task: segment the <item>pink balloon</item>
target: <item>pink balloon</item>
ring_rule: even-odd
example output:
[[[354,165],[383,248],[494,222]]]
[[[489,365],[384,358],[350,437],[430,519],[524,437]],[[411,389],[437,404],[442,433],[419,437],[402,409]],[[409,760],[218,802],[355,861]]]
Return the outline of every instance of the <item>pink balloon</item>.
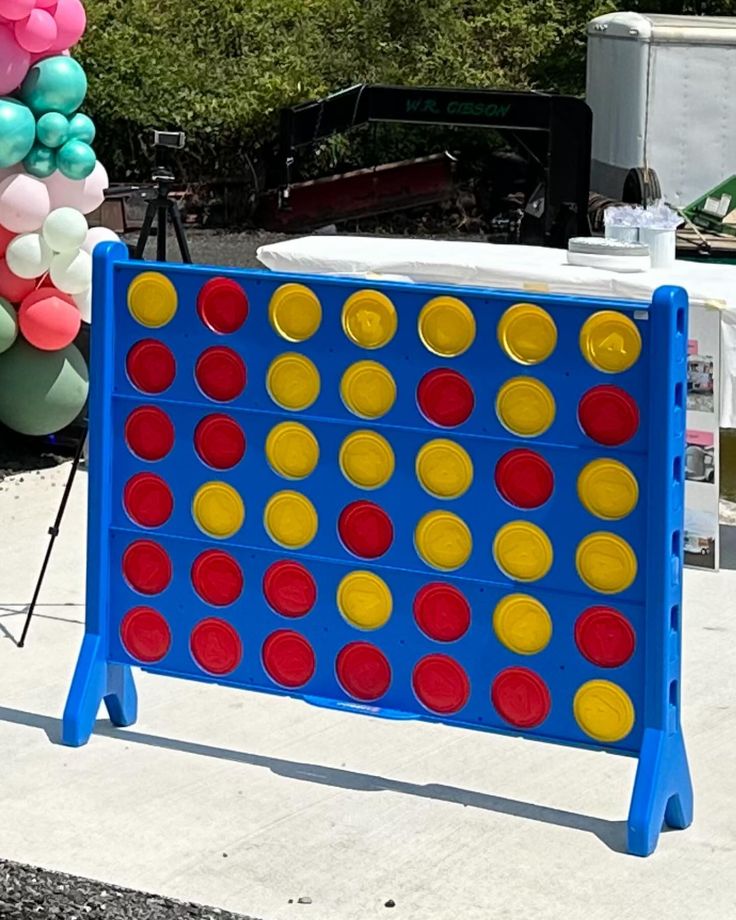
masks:
[[[92,173],[85,180],[72,180],[65,177],[58,170],[46,179],[42,180],[48,190],[52,210],[61,207],[71,207],[85,214],[92,212],[101,205],[104,199],[104,193],[109,185],[109,179],[104,167],[98,160]],[[0,222],[2,222],[2,212],[0,208]]]
[[[57,25],[53,17],[47,11],[35,9],[27,19],[17,22],[14,29],[17,42],[24,49],[32,53],[41,53],[49,50],[57,38]]]
[[[22,20],[28,17],[34,9],[36,5],[36,0],[0,0],[0,12],[6,19],[14,21]]]
[[[52,8],[56,6],[57,0],[36,0],[36,8],[43,9],[48,9]]]
[[[5,178],[0,184],[0,223],[8,229],[18,233],[35,231],[39,229],[51,210],[49,192],[43,181],[24,173],[19,173]]]
[[[13,303],[19,303],[29,294],[34,290],[37,282],[35,279],[24,279],[20,278],[10,271],[4,258],[0,260],[0,296],[5,298]]]
[[[18,44],[10,25],[0,24],[0,96],[8,94],[17,88],[23,80],[31,64],[31,57],[29,52]]]
[[[69,48],[77,43],[81,37],[86,27],[86,13],[80,0],[58,0],[54,14],[55,22],[58,30],[58,34],[51,47],[52,52],[60,52]]]
[[[44,287],[32,292],[23,299],[18,314],[18,319],[21,333],[32,346],[47,351],[55,351],[70,345],[78,333],[81,323],[81,315],[71,298],[59,292],[54,287]]]
[[[0,227],[0,258],[4,257],[7,247],[10,242],[16,235],[16,234],[1,226]]]

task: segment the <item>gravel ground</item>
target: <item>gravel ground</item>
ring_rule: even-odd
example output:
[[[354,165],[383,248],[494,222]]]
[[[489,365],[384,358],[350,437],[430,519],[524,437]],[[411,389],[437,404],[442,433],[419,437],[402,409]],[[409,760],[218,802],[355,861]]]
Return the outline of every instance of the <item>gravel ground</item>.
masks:
[[[0,918],[27,920],[32,917],[42,920],[137,920],[255,920],[243,915],[160,897],[72,876],[0,860]]]

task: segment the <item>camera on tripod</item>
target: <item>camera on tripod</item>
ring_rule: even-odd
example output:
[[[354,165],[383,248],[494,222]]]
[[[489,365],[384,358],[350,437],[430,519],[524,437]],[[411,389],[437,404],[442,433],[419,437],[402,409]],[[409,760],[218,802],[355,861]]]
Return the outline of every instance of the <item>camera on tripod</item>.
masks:
[[[180,150],[185,148],[186,144],[186,134],[182,131],[163,131],[155,129],[150,129],[150,141],[154,147],[161,147]]]

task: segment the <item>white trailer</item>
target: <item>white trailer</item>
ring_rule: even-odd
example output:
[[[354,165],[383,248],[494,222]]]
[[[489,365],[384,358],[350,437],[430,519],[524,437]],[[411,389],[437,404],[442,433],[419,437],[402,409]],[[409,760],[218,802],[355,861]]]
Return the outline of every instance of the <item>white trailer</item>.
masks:
[[[655,170],[665,199],[676,207],[686,206],[736,171],[736,94],[733,89],[736,72],[736,18],[678,16],[619,12],[594,18],[588,25],[587,80],[586,100],[593,111],[591,190],[620,199],[625,177],[631,168]]]

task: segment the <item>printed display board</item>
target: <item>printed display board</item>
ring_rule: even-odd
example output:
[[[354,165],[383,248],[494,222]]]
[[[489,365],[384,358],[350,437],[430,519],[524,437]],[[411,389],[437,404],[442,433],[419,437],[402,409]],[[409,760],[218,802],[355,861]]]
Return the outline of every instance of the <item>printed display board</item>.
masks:
[[[131,664],[162,673],[301,697],[313,703],[381,715],[419,718],[636,756],[640,759],[629,818],[629,850],[643,855],[653,851],[662,823],[684,828],[691,820],[692,794],[679,720],[679,666],[688,298],[680,288],[660,288],[650,304],[512,293],[132,262],[122,246],[110,244],[95,250],[86,635],[64,716],[63,739],[74,746],[86,742],[103,698],[115,724],[129,725],[137,715]]]

